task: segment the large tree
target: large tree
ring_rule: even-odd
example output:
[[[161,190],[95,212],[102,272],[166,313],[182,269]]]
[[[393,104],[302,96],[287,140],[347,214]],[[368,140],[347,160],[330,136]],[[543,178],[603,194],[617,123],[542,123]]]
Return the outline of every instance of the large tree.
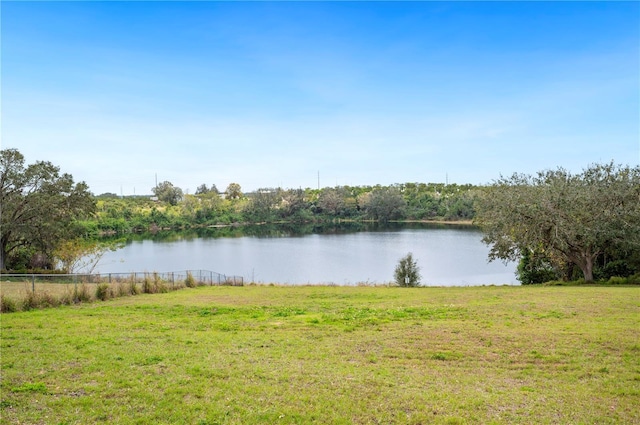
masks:
[[[39,161],[26,167],[23,155],[16,149],[0,150],[0,270],[10,266],[11,256],[21,250],[28,250],[53,260],[52,255],[61,242],[77,237],[73,225],[77,219],[86,217],[95,211],[95,202],[85,182],[74,183],[71,174],[60,174],[60,169],[49,162]]]
[[[181,188],[174,186],[170,181],[164,181],[152,189],[153,193],[157,196],[159,200],[169,203],[171,205],[176,205],[183,197],[183,192]]]
[[[269,222],[274,220],[276,211],[282,199],[281,189],[272,188],[261,188],[250,196],[250,202],[245,207],[243,213],[247,220],[251,222]]]
[[[508,178],[502,177],[487,188],[483,196],[478,200],[476,221],[485,231],[484,242],[491,245],[490,259],[516,260],[526,252],[544,256],[558,267],[572,263],[580,268],[586,281],[592,281],[594,264],[599,256],[612,251],[634,253],[640,249],[640,167],[631,168],[611,164],[595,164],[574,175],[563,169],[552,170],[540,172],[535,176],[516,174]]]
[[[322,212],[337,217],[345,210],[345,192],[336,188],[323,188],[319,194],[317,204]]]
[[[406,203],[400,191],[394,187],[389,187],[387,188],[377,188],[372,191],[368,197],[364,206],[367,214],[371,218],[383,222],[403,218],[406,207]]]
[[[296,221],[303,221],[309,217],[305,217],[304,211],[308,209],[308,204],[305,198],[305,192],[301,189],[288,189],[290,190],[283,191],[280,212],[282,218],[287,218]]]
[[[227,199],[238,199],[242,197],[242,192],[240,184],[236,183],[230,183],[225,191]]]

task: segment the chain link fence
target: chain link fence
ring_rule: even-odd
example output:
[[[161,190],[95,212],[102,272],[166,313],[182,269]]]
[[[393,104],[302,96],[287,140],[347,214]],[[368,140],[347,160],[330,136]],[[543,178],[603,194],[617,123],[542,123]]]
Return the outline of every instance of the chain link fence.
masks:
[[[5,303],[16,304],[15,310],[51,305],[66,304],[145,293],[160,293],[187,287],[224,285],[231,286],[244,286],[244,280],[242,276],[232,276],[206,270],[186,270],[184,271],[161,272],[100,273],[90,274],[0,274],[0,293],[2,300],[0,311],[12,311],[11,306]]]

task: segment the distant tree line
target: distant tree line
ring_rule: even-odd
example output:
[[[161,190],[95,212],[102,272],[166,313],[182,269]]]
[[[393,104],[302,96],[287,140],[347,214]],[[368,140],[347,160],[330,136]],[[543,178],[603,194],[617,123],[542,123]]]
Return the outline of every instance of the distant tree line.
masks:
[[[357,221],[368,220],[382,222],[397,220],[445,220],[449,221],[472,220],[474,216],[474,202],[480,188],[471,185],[410,183],[387,186],[344,186],[319,189],[298,189],[264,188],[248,193],[243,193],[240,184],[232,183],[221,194],[214,185],[201,184],[193,195],[186,194],[169,182],[162,182],[152,189],[155,197],[119,197],[114,194],[104,194],[96,197],[96,214],[82,222],[88,235],[117,234],[163,229],[177,229],[215,225],[270,223],[300,223],[353,220]]]

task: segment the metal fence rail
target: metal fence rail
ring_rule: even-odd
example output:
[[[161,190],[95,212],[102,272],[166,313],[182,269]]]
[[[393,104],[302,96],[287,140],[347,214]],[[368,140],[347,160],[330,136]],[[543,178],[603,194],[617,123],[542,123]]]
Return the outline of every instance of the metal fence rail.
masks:
[[[244,283],[242,276],[238,276],[226,275],[207,270],[185,270],[183,271],[161,272],[140,272],[116,273],[72,274],[22,274],[0,273],[0,281],[15,282],[30,282],[32,287],[32,291],[36,291],[36,283],[59,284],[70,284],[84,283],[88,284],[109,283],[129,282],[136,283],[142,283],[146,280],[151,279],[155,281],[159,280],[167,283],[172,286],[179,282],[184,283],[190,275],[198,285],[225,285],[242,286]]]

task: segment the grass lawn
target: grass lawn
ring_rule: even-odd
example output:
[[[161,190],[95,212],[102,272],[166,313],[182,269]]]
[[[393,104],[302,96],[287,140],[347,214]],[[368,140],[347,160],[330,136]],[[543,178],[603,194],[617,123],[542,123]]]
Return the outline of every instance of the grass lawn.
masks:
[[[134,424],[289,424],[300,423],[341,424],[640,424],[640,287],[481,287],[459,288],[288,287],[248,286],[244,287],[203,287],[161,294],[119,298],[104,302],[0,315],[1,343],[0,420],[2,424],[82,424],[105,423]]]

